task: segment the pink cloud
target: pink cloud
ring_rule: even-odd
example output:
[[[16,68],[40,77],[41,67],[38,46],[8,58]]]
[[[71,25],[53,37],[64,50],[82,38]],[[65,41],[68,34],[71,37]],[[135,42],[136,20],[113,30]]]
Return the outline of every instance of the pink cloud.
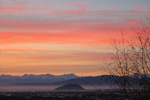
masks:
[[[89,6],[84,4],[78,3],[71,3],[70,5],[77,8],[78,10],[77,9],[77,14],[81,14],[86,12],[88,7]]]
[[[85,51],[87,52],[77,51],[68,51],[70,50],[64,51],[53,51],[51,52],[51,50],[37,50],[27,49],[29,50],[25,49],[19,49],[13,50],[15,49],[4,50],[4,49],[0,52],[4,53],[4,52],[6,53],[2,55],[6,57],[3,58],[12,58],[24,61],[27,60],[32,60],[30,61],[37,60],[55,60],[59,61],[63,60],[68,61],[74,61],[72,62],[79,61],[103,61],[105,59],[109,60],[111,58],[108,58],[108,54],[103,52],[89,52]],[[50,52],[52,53],[48,55],[45,55],[46,52]],[[31,53],[35,53],[33,54],[31,56]],[[40,53],[40,55],[37,54]],[[24,55],[25,54],[27,55]],[[64,55],[61,55],[62,54]]]
[[[58,22],[60,23],[54,22],[56,23],[50,22],[45,22],[47,23],[41,22],[41,23],[29,21],[21,22],[13,21],[9,20],[8,22],[4,20],[4,22],[1,18],[1,26],[9,29],[13,28],[11,29],[21,30],[22,32],[18,31],[11,31],[11,30],[7,32],[1,32],[0,36],[1,38],[1,42],[4,43],[49,43],[74,44],[91,45],[95,45],[108,44],[110,43],[109,39],[115,35],[113,34],[120,33],[121,28],[120,25],[125,27],[123,28],[128,32],[131,27],[128,26],[132,24],[135,25],[139,25],[139,22],[135,20],[128,20],[124,22],[121,24],[108,23],[104,23],[98,22],[89,24],[88,22],[77,21],[65,22]],[[23,32],[25,30],[27,30],[30,32]],[[61,32],[57,32],[58,29]],[[48,31],[49,30],[54,30],[52,31]],[[43,31],[46,30],[48,30],[47,31]]]
[[[29,3],[30,2],[24,1],[18,1],[14,0],[10,2],[4,1],[2,2],[0,8],[0,12],[3,14],[9,14],[18,13],[24,11]]]
[[[64,16],[65,15],[66,16],[70,15],[68,16],[72,15],[71,16],[84,14],[87,10],[87,8],[88,6],[83,4],[77,3],[73,3],[69,4],[63,4],[67,6],[74,7],[72,8],[68,9],[70,8],[62,10],[60,8],[54,9],[50,11],[49,10],[49,14],[59,15],[63,15]]]
[[[141,25],[141,22],[136,20],[128,20],[126,24],[133,26],[137,26]]]
[[[48,14],[63,15],[77,15],[82,14],[86,11],[87,7],[87,5],[82,4],[78,3],[64,4],[63,3],[61,4],[57,3],[59,4],[55,4],[51,2],[44,2],[46,1],[38,2],[22,1],[17,1],[16,0],[9,2],[4,1],[0,4],[3,6],[0,6],[0,12],[3,14],[46,14],[50,13]],[[63,10],[60,8],[59,7],[61,5],[67,6],[69,7]],[[36,7],[30,6],[34,4],[33,3],[36,3],[33,5],[38,4],[36,5],[42,5],[40,6],[34,6]],[[58,8],[55,8],[54,5],[57,6],[58,6]]]
[[[144,10],[145,11],[148,7],[149,9],[149,5],[145,4],[136,4],[133,9],[133,12],[136,12]]]

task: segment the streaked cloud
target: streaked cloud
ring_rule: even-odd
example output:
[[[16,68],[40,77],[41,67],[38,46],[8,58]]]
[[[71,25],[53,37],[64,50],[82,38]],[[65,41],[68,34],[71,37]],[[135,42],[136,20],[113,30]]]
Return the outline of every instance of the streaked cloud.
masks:
[[[103,66],[103,62],[110,59],[107,57],[109,52],[113,52],[112,48],[110,43],[112,38],[119,38],[119,34],[121,29],[126,30],[127,36],[132,36],[132,32],[130,28],[133,26],[139,26],[142,20],[149,16],[150,12],[150,4],[149,0],[125,0],[127,1],[119,0],[108,0],[110,1],[102,0],[64,0],[58,1],[60,0],[0,0],[0,29],[1,57],[2,73],[7,74],[12,74],[37,73],[50,73],[54,74],[67,73],[74,73],[80,75],[95,75],[104,74],[104,72],[97,71],[98,67]]]

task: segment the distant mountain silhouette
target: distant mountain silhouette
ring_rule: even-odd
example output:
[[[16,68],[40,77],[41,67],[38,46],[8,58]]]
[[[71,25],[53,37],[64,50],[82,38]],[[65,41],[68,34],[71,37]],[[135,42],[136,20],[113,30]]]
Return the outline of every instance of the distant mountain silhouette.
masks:
[[[90,76],[91,77],[84,77],[72,79],[60,82],[56,82],[52,84],[58,85],[71,84],[87,85],[102,85],[100,86],[104,85],[108,85],[106,86],[110,85],[114,85],[115,83],[115,82],[113,78],[117,78],[120,78],[117,76],[113,76],[113,77],[112,79],[112,76],[110,75],[101,75],[103,76],[98,76],[94,77]]]
[[[0,85],[16,84],[23,84],[21,83],[26,84],[39,84],[44,83],[42,84],[46,83],[44,84],[49,83],[51,83],[63,81],[76,78],[79,78],[79,76],[75,76],[77,75],[70,73],[72,74],[57,75],[57,76],[49,74],[43,74],[39,75],[29,74],[30,75],[26,74],[22,76],[18,76],[4,75],[5,74],[1,75],[0,76]]]
[[[120,77],[116,76],[113,76],[113,79],[111,75],[101,75],[103,76],[99,76],[93,77],[92,76],[86,77],[81,77],[67,80],[58,82],[50,83],[26,83],[16,84],[19,85],[59,85],[57,86],[68,84],[74,84],[85,85],[94,86],[92,85],[103,86],[108,86],[116,84],[115,83],[114,78],[116,78],[116,79]]]
[[[79,90],[84,90],[84,88],[77,84],[69,84],[62,86],[55,89],[56,90],[61,90],[65,91],[68,90],[66,91],[70,90],[68,91],[72,90],[70,91]]]
[[[26,74],[22,76],[0,75],[0,85],[59,85],[57,86],[68,84],[75,84],[84,85],[95,86],[93,85],[102,86],[109,86],[116,85],[115,79],[116,80],[122,81],[123,79],[123,77],[129,77],[129,81],[130,80],[132,84],[140,84],[136,82],[133,76],[120,76],[122,77],[116,76],[107,75],[97,76],[93,77],[93,76],[84,77],[80,77],[73,74],[66,74],[57,76],[49,74],[43,75],[34,75],[32,74],[28,75]],[[139,81],[140,82],[142,79],[139,80]]]

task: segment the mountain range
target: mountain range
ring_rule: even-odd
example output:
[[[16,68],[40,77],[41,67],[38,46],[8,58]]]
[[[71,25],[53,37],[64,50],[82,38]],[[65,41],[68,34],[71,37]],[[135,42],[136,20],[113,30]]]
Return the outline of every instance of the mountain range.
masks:
[[[110,75],[94,76],[90,76],[84,77],[78,76],[72,73],[70,74],[58,75],[46,74],[38,75],[30,74],[26,74],[22,76],[18,76],[6,75],[0,75],[0,85],[60,85],[71,84],[88,85],[107,85],[114,84],[113,78],[112,80],[110,77]],[[117,77],[116,75],[115,77]]]
[[[137,84],[134,78],[135,77],[130,76],[113,76],[109,75],[93,76],[82,77],[71,73],[71,74],[58,75],[44,74],[40,75],[26,74],[22,76],[18,76],[4,75],[0,75],[0,85],[44,85],[42,86],[47,85],[56,85],[54,86],[58,85],[73,84],[86,85],[91,86],[95,85],[102,86],[106,86],[115,85],[115,80],[123,81],[123,79],[124,77],[128,77],[128,80],[134,84],[136,83]],[[141,81],[142,81],[142,79],[138,80]],[[150,80],[150,78],[147,79]]]
[[[26,74],[22,76],[18,76],[4,75],[0,75],[0,85],[60,85],[71,84],[88,85],[113,85],[115,83],[113,79],[112,79],[110,75],[94,76],[81,77],[71,73],[71,74],[58,75],[56,76],[57,75],[47,74],[38,75],[30,74]],[[117,77],[119,76],[114,76]]]
[[[29,83],[50,83],[59,82],[71,79],[78,78],[80,77],[76,75],[71,73],[71,74],[58,75],[46,74],[37,75],[31,74],[26,74],[22,76],[18,76],[6,75],[2,74],[4,75],[0,75],[0,85],[7,85],[14,84]]]

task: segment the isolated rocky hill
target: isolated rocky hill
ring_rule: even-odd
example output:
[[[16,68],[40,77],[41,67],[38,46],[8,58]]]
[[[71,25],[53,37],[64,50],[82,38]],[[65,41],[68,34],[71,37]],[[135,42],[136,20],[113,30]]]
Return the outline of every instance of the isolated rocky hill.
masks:
[[[75,91],[79,90],[83,90],[85,89],[78,84],[68,84],[63,86],[62,86],[55,89],[56,90],[69,91]]]

